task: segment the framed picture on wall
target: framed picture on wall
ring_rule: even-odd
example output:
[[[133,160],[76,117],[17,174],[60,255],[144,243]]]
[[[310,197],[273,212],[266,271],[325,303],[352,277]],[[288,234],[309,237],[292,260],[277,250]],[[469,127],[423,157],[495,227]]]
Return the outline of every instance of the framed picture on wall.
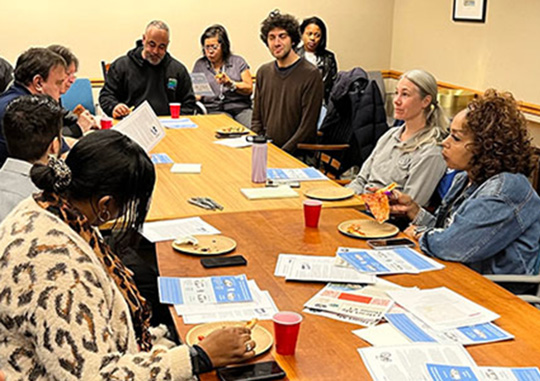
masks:
[[[487,0],[453,0],[453,21],[458,21],[473,22],[484,23],[486,15]]]

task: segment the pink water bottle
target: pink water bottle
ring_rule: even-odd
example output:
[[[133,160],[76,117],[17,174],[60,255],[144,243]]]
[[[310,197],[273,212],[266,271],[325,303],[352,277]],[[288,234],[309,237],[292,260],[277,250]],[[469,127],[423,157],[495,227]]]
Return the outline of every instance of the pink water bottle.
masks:
[[[267,178],[267,151],[268,147],[267,143],[268,141],[267,137],[258,135],[259,136],[249,136],[247,140],[253,142],[252,151],[252,182],[257,183],[265,183]]]

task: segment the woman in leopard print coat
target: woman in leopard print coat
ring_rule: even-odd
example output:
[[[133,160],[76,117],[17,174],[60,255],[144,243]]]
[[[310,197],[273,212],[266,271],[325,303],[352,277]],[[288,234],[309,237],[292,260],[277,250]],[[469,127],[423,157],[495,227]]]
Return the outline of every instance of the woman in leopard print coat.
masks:
[[[150,313],[132,280],[131,274],[103,241],[95,226],[124,214],[121,230],[125,232],[139,228],[144,221],[155,178],[153,165],[142,148],[122,134],[111,130],[95,132],[82,138],[75,146],[64,163],[52,157],[48,166],[35,166],[32,170],[32,179],[43,192],[23,201],[0,225],[0,367],[8,380],[187,380],[204,371],[252,357],[254,344],[247,328],[225,329],[207,336],[199,347],[159,345],[148,324]]]

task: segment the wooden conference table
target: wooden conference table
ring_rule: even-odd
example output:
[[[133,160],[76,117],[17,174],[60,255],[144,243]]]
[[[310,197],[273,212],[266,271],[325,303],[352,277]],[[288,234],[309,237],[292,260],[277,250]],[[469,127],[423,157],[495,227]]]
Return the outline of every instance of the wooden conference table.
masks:
[[[314,187],[329,186],[340,187],[331,180],[303,182],[297,190],[301,197],[269,200],[249,200],[240,193],[240,188],[263,187],[264,184],[252,184],[251,179],[251,148],[242,148],[238,149],[214,144],[216,131],[220,128],[241,125],[225,115],[190,116],[193,122],[197,124],[199,128],[189,129],[167,130],[165,138],[153,149],[151,153],[167,153],[175,163],[202,163],[201,174],[174,174],[170,172],[171,164],[156,164],[157,180],[147,221],[156,221],[193,216],[201,216],[222,213],[283,209],[300,209],[305,198],[303,192]],[[271,144],[268,148],[268,168],[306,168],[305,164]],[[220,212],[206,210],[188,203],[187,200],[192,197],[210,197],[223,206],[224,210]],[[356,196],[348,200],[332,203],[331,207],[359,206],[363,204]]]
[[[247,267],[235,267],[209,270],[203,268],[199,262],[200,258],[179,254],[172,249],[170,241],[157,244],[158,264],[162,276],[205,276],[246,274],[249,279],[255,279],[262,290],[269,290],[279,310],[291,310],[300,312],[304,303],[324,286],[319,283],[288,282],[273,275],[278,253],[325,255],[334,255],[338,246],[367,247],[365,241],[346,237],[338,232],[337,225],[346,220],[366,217],[359,212],[350,208],[326,208],[322,211],[319,229],[304,228],[302,211],[298,209],[253,211],[240,213],[206,215],[204,220],[221,230],[223,234],[235,239],[238,244],[235,254],[242,254],[248,261]],[[383,278],[403,286],[417,286],[423,289],[445,286],[499,314],[501,318],[495,323],[515,336],[514,340],[504,342],[466,347],[478,365],[491,366],[540,366],[540,311],[531,306],[463,265],[445,262],[446,269],[415,275],[396,275]],[[301,328],[296,354],[292,356],[279,356],[273,348],[253,361],[264,361],[274,358],[286,372],[290,380],[366,380],[370,377],[356,349],[369,345],[350,332],[361,326],[303,313],[304,319]],[[183,337],[192,326],[185,326],[171,308],[179,332]],[[261,325],[273,333],[272,322],[262,320]],[[215,372],[203,376],[202,380],[216,380]]]

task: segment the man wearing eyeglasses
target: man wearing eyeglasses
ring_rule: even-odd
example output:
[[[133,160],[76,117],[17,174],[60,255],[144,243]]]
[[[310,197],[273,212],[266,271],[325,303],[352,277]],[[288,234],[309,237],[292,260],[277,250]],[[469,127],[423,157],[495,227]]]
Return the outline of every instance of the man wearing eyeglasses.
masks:
[[[167,51],[170,40],[169,27],[162,21],[155,20],[149,23],[141,40],[137,41],[136,46],[124,56],[117,59],[111,64],[106,76],[105,84],[100,93],[99,99],[100,105],[104,112],[114,118],[121,118],[127,116],[131,111],[131,107],[136,107],[147,100],[158,115],[169,115],[169,102],[181,103],[181,114],[192,114],[195,106],[195,100],[190,75],[184,65],[170,55]]]
[[[267,46],[275,61],[265,64],[259,68],[256,79],[255,102],[252,121],[252,128],[255,132],[269,136],[277,146],[290,153],[295,153],[298,143],[314,142],[316,135],[316,127],[321,108],[323,96],[323,84],[321,76],[316,67],[297,55],[293,49],[300,41],[299,25],[296,19],[290,15],[281,15],[278,11],[274,11],[263,21],[261,29],[261,38]]]

